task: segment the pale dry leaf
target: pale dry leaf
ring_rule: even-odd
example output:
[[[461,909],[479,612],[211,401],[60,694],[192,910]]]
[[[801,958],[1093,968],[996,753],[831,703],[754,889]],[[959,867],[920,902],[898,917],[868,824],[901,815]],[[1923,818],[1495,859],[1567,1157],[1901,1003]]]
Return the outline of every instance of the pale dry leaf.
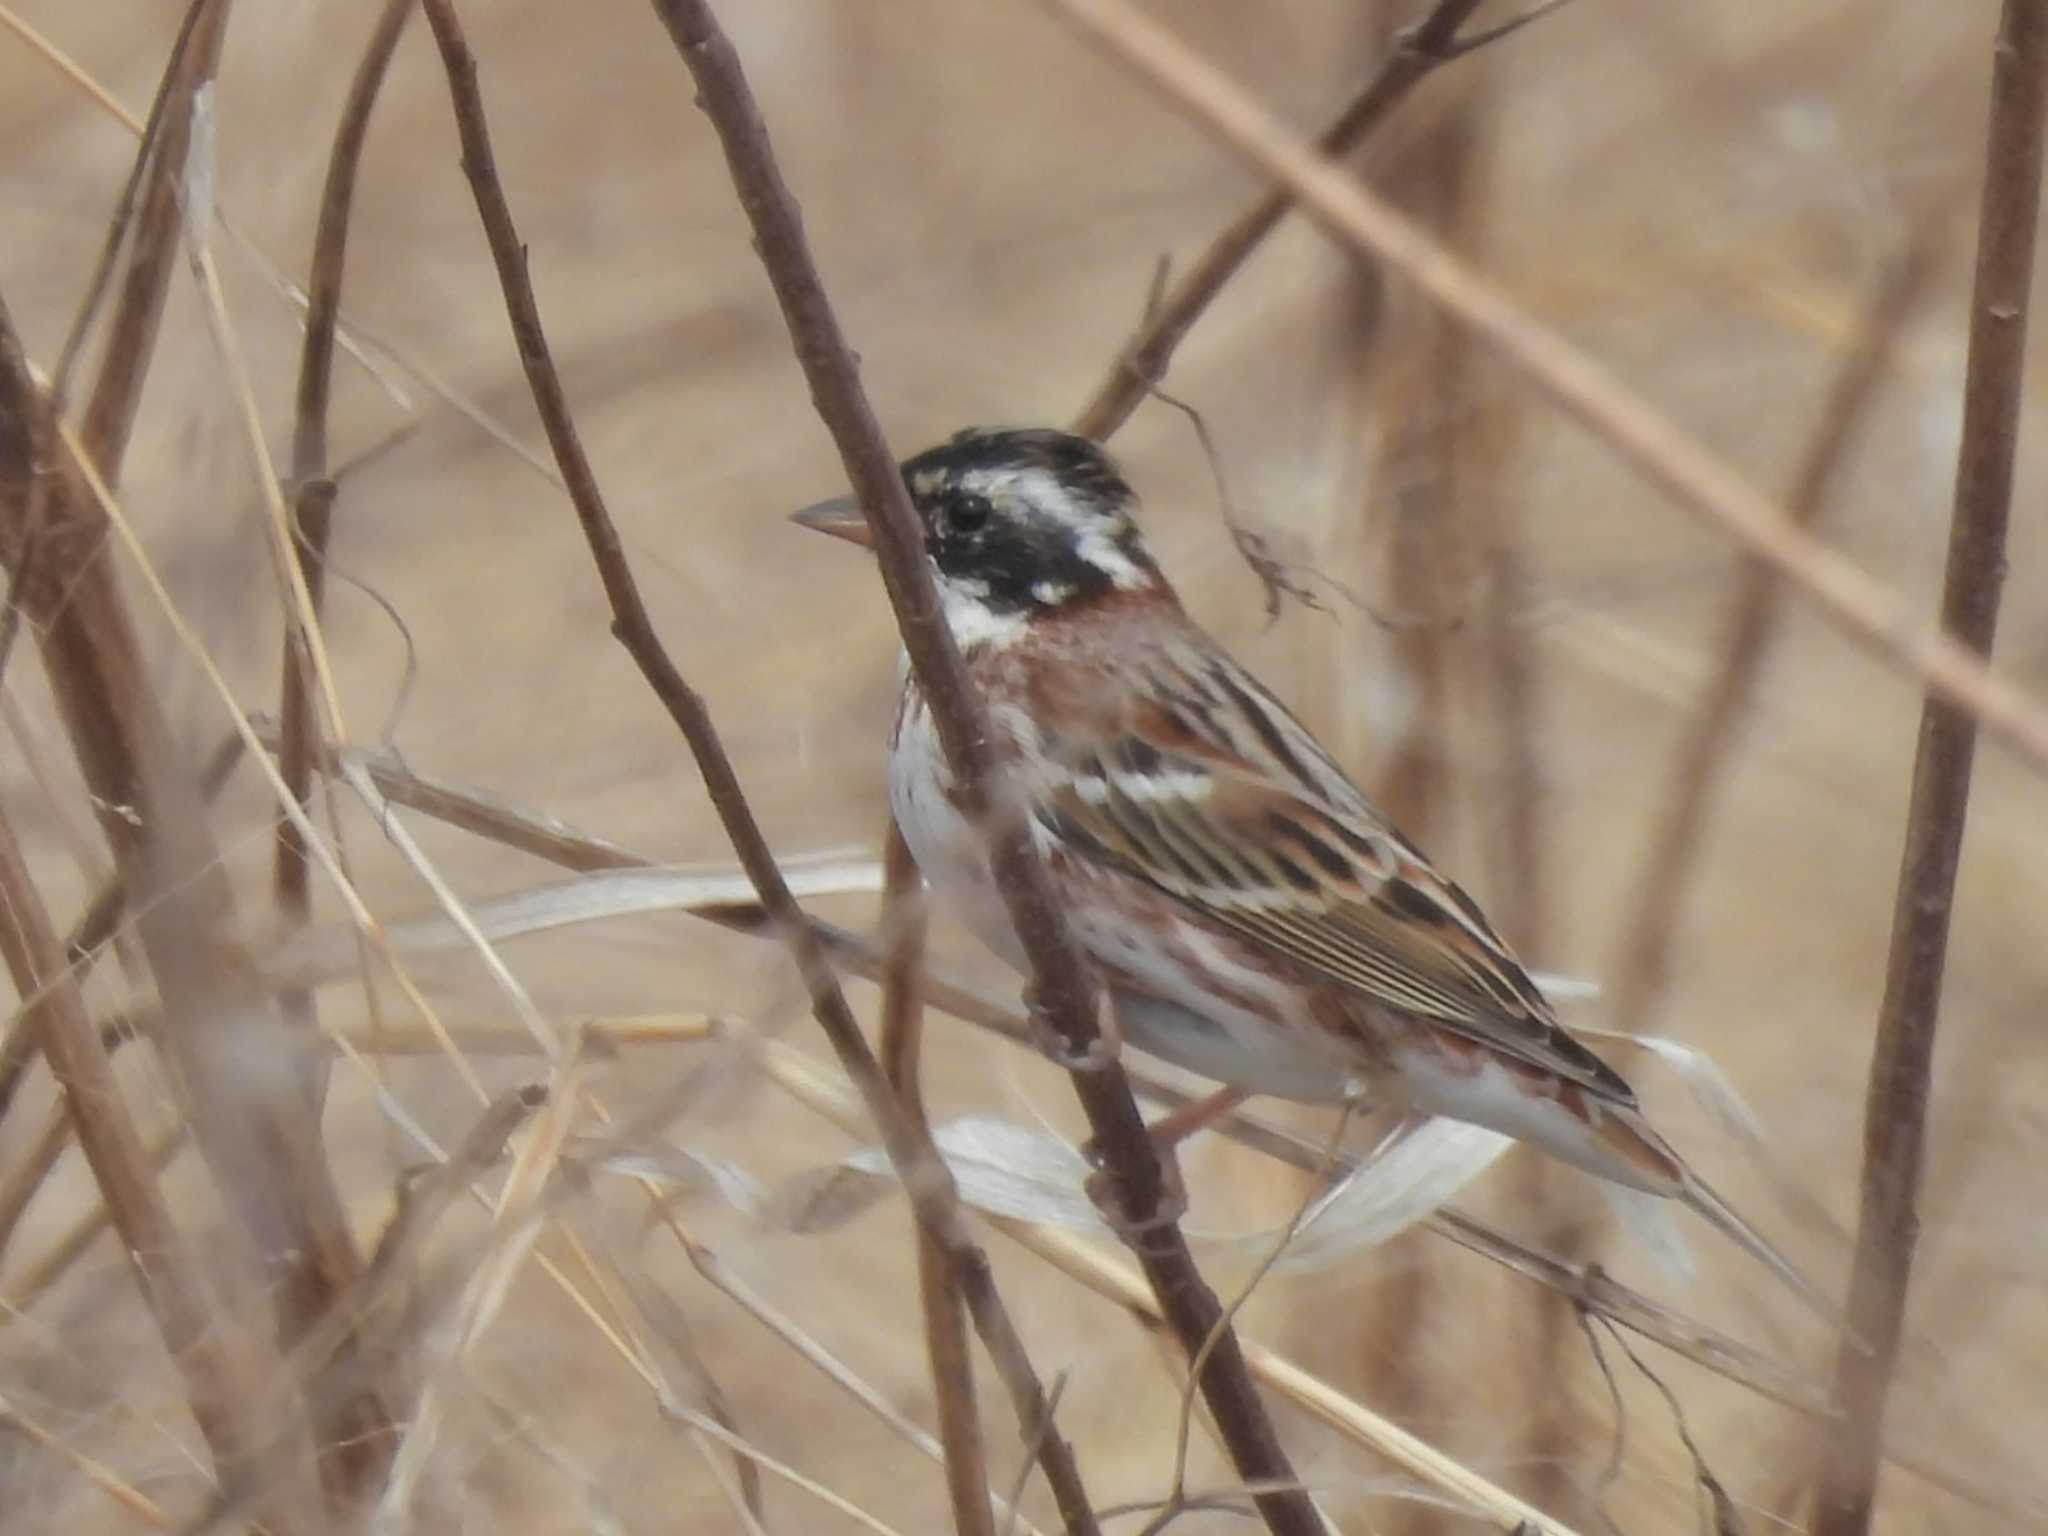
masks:
[[[492,943],[611,918],[751,902],[756,898],[751,881],[733,865],[652,867],[606,871],[548,882],[466,905],[480,932]],[[355,930],[335,927],[312,930],[291,940],[269,959],[264,970],[276,986],[306,986],[355,974]],[[789,859],[781,867],[797,898],[879,893],[882,883],[880,862],[862,855],[835,852]],[[447,916],[439,913],[390,925],[385,932],[394,951],[407,957],[461,950],[470,942]]]
[[[1322,1195],[1309,1208],[1276,1268],[1292,1273],[1325,1268],[1371,1250],[1427,1218],[1493,1165],[1514,1143],[1511,1139],[1478,1126],[1433,1116],[1404,1130]],[[1283,1229],[1279,1227],[1235,1240],[1243,1246],[1265,1250]]]
[[[1767,1139],[1763,1124],[1713,1058],[1702,1049],[1665,1036],[1627,1033],[1587,1028],[1577,1032],[1590,1037],[1629,1042],[1642,1047],[1673,1067],[1690,1093],[1723,1132],[1748,1146],[1761,1147]]]
[[[1697,1268],[1692,1250],[1673,1217],[1677,1204],[1663,1196],[1602,1180],[1598,1186],[1621,1225],[1670,1280],[1681,1286],[1689,1286],[1696,1277]]]
[[[1104,1224],[1083,1187],[1090,1170],[1087,1161],[1065,1141],[1045,1131],[990,1115],[967,1115],[939,1124],[932,1132],[937,1149],[954,1176],[962,1201],[992,1214],[1076,1230],[1104,1230]],[[866,1147],[844,1159],[847,1166],[876,1174],[888,1171],[887,1154],[879,1147]]]

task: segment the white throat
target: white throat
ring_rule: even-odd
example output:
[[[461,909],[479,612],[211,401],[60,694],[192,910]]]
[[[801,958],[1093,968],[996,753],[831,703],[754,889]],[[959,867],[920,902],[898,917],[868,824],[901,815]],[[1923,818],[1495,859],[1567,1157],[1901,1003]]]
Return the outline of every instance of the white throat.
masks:
[[[942,577],[938,583],[944,617],[959,649],[964,652],[984,648],[1003,649],[1022,638],[1027,622],[1023,612],[999,612],[988,604],[986,584],[978,581]]]

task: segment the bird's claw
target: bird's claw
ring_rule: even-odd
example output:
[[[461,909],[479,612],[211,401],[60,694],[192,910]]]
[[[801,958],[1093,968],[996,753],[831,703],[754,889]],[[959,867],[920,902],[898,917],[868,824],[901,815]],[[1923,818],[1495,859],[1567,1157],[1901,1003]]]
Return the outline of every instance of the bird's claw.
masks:
[[[1034,986],[1027,986],[1023,997],[1035,1047],[1053,1063],[1070,1072],[1097,1073],[1106,1070],[1119,1060],[1121,1045],[1113,1028],[1099,1033],[1081,1050],[1071,1048],[1068,1036],[1056,1025]]]
[[[1084,1189],[1104,1222],[1126,1243],[1131,1243],[1178,1223],[1188,1210],[1188,1192],[1171,1149],[1156,1148],[1161,1168],[1161,1186],[1152,1212],[1135,1220],[1126,1215],[1118,1195],[1118,1181],[1105,1163],[1095,1142],[1091,1140],[1081,1150],[1092,1167],[1084,1182]]]

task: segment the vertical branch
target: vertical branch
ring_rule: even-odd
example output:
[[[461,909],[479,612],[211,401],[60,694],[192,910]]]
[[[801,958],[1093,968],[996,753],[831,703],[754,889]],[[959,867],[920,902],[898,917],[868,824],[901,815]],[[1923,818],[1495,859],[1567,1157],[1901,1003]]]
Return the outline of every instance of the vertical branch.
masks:
[[[1924,1151],[1929,1087],[1953,896],[1965,824],[1977,722],[1951,699],[1930,695],[1923,705],[1886,980],[1866,1101],[1864,1179],[1848,1314],[1861,1342],[1843,1340],[1835,1368],[1834,1399],[1843,1414],[1824,1446],[1817,1487],[1813,1536],[1862,1536],[1871,1523],[1887,1396],[1898,1352],[1918,1223],[1917,1199]],[[1992,53],[1991,103],[1956,487],[1942,603],[1942,626],[1962,644],[1982,656],[1992,649],[2003,578],[2048,108],[2048,0],[2005,0]]]
[[[328,474],[327,416],[352,196],[370,115],[412,4],[407,0],[387,0],[351,83],[329,161],[315,236],[297,394],[290,487],[297,556],[314,612],[319,613],[324,592],[325,557],[336,489]],[[282,664],[279,767],[286,784],[302,807],[309,805],[317,736],[310,659],[288,634]],[[297,827],[287,818],[279,823],[274,885],[283,915],[295,926],[304,922],[309,910],[309,866]],[[303,1013],[311,1004],[303,994],[285,998],[287,1009]]]
[[[985,1456],[974,1391],[973,1360],[968,1348],[966,1310],[946,1254],[932,1234],[919,1225],[916,1230],[916,1256],[924,1330],[956,1536],[995,1536]],[[919,1075],[923,1018],[921,992],[926,923],[922,880],[900,830],[891,819],[885,833],[885,888],[882,923],[885,947],[881,1017],[881,1061],[913,1130],[933,1149]]]
[[[412,0],[386,0],[351,83],[330,156],[315,235],[297,396],[290,489],[295,552],[314,617],[320,612],[336,485],[328,476],[327,416],[352,196],[372,110],[412,5]],[[366,1491],[378,1484],[395,1443],[392,1424],[357,1353],[354,1339],[343,1333],[322,1383],[314,1386],[313,1407],[322,1443],[333,1448],[331,1479],[339,1494]],[[313,663],[302,627],[288,621],[282,648],[279,773],[301,808],[310,808],[319,735]],[[303,926],[310,913],[310,860],[297,822],[285,817],[277,823],[273,886],[281,917],[289,928]],[[317,1028],[311,991],[294,987],[277,999],[290,1031],[309,1037]],[[311,1062],[308,1094],[315,1107],[325,1100],[325,1058]],[[350,1380],[365,1383],[359,1390],[347,1390]]]

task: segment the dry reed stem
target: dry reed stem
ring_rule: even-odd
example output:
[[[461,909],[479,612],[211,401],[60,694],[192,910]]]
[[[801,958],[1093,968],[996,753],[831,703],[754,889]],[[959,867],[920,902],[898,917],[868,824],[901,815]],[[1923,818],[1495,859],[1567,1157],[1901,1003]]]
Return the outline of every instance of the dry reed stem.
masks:
[[[964,812],[983,828],[1000,893],[1029,964],[1031,994],[1073,1067],[1069,1077],[1091,1128],[1091,1145],[1128,1246],[1144,1268],[1176,1337],[1192,1355],[1223,1317],[1165,1203],[1166,1179],[1121,1067],[1097,1030],[1098,993],[1018,805],[997,791],[1004,766],[984,710],[940,611],[917,520],[809,251],[795,201],[782,176],[739,60],[705,0],[655,0],[655,6],[698,86],[698,102],[717,130],[735,187],[823,423],[831,435],[869,527],[884,582],[918,683],[931,710]],[[1274,1536],[1319,1536],[1322,1523],[1298,1482],[1248,1375],[1232,1331],[1225,1327],[1198,1377],[1222,1436]],[[769,902],[771,914],[798,917]]]
[[[307,308],[296,400],[291,473],[293,549],[312,611],[318,615],[324,598],[325,564],[336,487],[328,475],[327,417],[350,213],[357,173],[372,111],[406,20],[414,10],[412,0],[386,0],[353,76],[330,155],[320,205],[307,291]],[[310,805],[317,725],[311,709],[309,659],[288,634],[282,661],[280,770],[288,788],[304,807]],[[309,866],[294,825],[281,821],[273,882],[282,914],[294,924],[303,924],[310,909]]]
[[[1745,568],[1717,669],[1685,729],[1669,781],[1668,798],[1642,857],[1628,904],[1630,928],[1608,990],[1611,1015],[1636,1032],[1649,1031],[1668,981],[1671,950],[1731,754],[1741,740],[1740,721],[1746,713],[1782,614],[1783,587],[1771,570],[1754,562]],[[1827,392],[1819,422],[1786,495],[1787,515],[1801,528],[1810,527],[1825,508],[1885,376],[1893,344],[1926,287],[1933,263],[1929,237],[1917,230],[1881,274]]]
[[[1295,203],[1286,189],[1273,189],[1259,196],[1213,238],[1187,271],[1150,311],[1136,333],[1125,343],[1110,370],[1076,418],[1071,429],[1082,436],[1106,441],[1128,420],[1150,388],[1162,383],[1175,351],[1205,311]],[[1393,47],[1362,91],[1319,136],[1319,151],[1334,158],[1355,151],[1430,72],[1459,55],[1457,34],[1483,0],[1439,0],[1417,24],[1395,36]]]
[[[354,1274],[355,1256],[314,1118],[299,1101],[315,1054],[278,1030],[276,1018],[240,1005],[220,936],[231,930],[234,898],[206,824],[203,800],[175,757],[172,732],[147,684],[138,641],[109,562],[96,558],[107,524],[78,483],[97,466],[115,474],[153,348],[178,240],[194,104],[218,57],[226,6],[205,4],[194,12],[190,41],[168,70],[159,134],[146,142],[135,234],[100,370],[83,417],[81,464],[43,463],[36,490],[47,490],[47,516],[37,532],[34,579],[23,583],[23,608],[38,621],[45,664],[79,762],[138,913],[137,928],[167,1008],[161,1036],[217,1183],[262,1262],[278,1276],[278,1326],[289,1342]],[[31,420],[54,416],[24,369],[8,379],[4,408]],[[249,1071],[252,1031],[278,1047],[265,1073]],[[38,497],[5,496],[10,521]]]
[[[1903,1327],[1909,1277],[1919,1230],[1917,1203],[1924,1152],[1929,1089],[1954,890],[1965,826],[1978,722],[1953,699],[1930,694],[1922,709],[1884,994],[1879,1010],[1866,1103],[1862,1195],[1848,1312],[1863,1347],[1845,1340],[1838,1350],[1833,1397],[1846,1415],[1825,1444],[1817,1480],[1813,1536],[1862,1536],[1872,1522],[1886,1402]],[[2048,103],[2048,0],[2005,0],[1993,49],[1989,123],[1954,503],[1941,608],[1942,627],[1973,653],[1989,655],[1995,634],[2014,475]]]
[[[285,616],[286,719],[296,718],[302,732],[321,729],[309,703],[316,688],[327,730],[339,739],[347,731],[304,561],[294,546],[292,515],[268,450],[242,346],[235,331],[207,241],[210,210],[197,208],[186,232],[194,275],[231,394],[239,406],[241,422],[269,519],[266,525]],[[321,1465],[335,1497],[345,1501],[380,1483],[394,1434],[390,1416],[372,1384],[355,1369],[355,1346],[344,1338],[336,1348],[334,1366],[339,1374],[358,1378],[358,1389],[344,1393],[317,1381],[307,1386],[317,1436],[332,1452]],[[338,1236],[326,1291],[289,1295],[284,1332],[288,1346],[330,1312],[334,1291],[354,1282],[357,1260],[345,1230]],[[287,923],[302,922],[309,908],[306,850],[297,819],[287,817],[278,822],[280,877],[276,888]],[[285,1036],[309,1041],[318,1029],[310,995],[288,989],[277,999]],[[326,1061],[317,1053],[302,1066],[300,1089],[316,1141],[326,1091]],[[344,883],[353,883],[330,788],[329,814],[334,830],[332,857]],[[293,735],[288,729],[281,771],[292,763]],[[367,961],[367,948],[358,929],[358,954]],[[198,169],[211,182],[212,166]]]
[[[33,999],[39,1037],[137,1283],[186,1386],[189,1406],[212,1452],[217,1476],[224,1486],[262,1486],[258,1508],[268,1529],[280,1533],[312,1531],[318,1522],[309,1445],[282,1444],[261,1407],[275,1364],[258,1336],[221,1310],[157,1189],[147,1153],[115,1080],[110,1059],[75,984],[8,818],[0,811],[0,944],[20,996]]]
[[[350,208],[369,118],[405,22],[413,8],[410,0],[386,0],[351,81],[324,180],[307,289],[307,308],[295,409],[287,548],[281,557],[296,568],[307,628],[287,623],[282,644],[280,716],[284,744],[278,767],[288,790],[305,810],[311,807],[313,739],[320,732],[313,701],[315,662],[306,635],[318,635],[324,596],[327,551],[336,486],[327,476],[327,416]],[[381,1481],[393,1431],[381,1403],[368,1391],[357,1404],[341,1403],[321,1430],[323,1439],[344,1449],[338,1467],[350,1491],[368,1489]],[[277,824],[272,886],[279,914],[287,927],[303,927],[311,913],[310,860],[295,822],[286,817]],[[309,1032],[316,1027],[311,993],[287,989],[278,1002],[293,1026]],[[380,1010],[369,972],[366,942],[357,936],[366,1004],[374,1017]],[[338,859],[348,869],[332,800],[327,807]],[[348,1369],[346,1345],[336,1367]]]
[[[923,1225],[944,1241],[975,1322],[1012,1395],[1025,1436],[1032,1439],[1047,1415],[1045,1395],[992,1281],[986,1258],[966,1230],[945,1165],[922,1152],[845,1002],[822,944],[808,927],[758,826],[707,710],[662,648],[575,428],[525,271],[525,253],[496,174],[472,55],[449,0],[423,0],[447,74],[465,170],[478,206],[529,386],[612,608],[613,630],[686,740],[719,819],[795,961],[829,1041],[866,1100]],[[1094,1536],[1098,1528],[1071,1456],[1057,1436],[1040,1437],[1042,1463],[1071,1536]]]
[[[994,1536],[985,1456],[976,1400],[964,1305],[942,1246],[920,1226],[915,1238],[922,1321],[957,1536]],[[902,833],[891,818],[884,833],[885,890],[882,911],[885,956],[882,983],[880,1060],[913,1129],[935,1157],[920,1076],[923,1013],[921,992],[926,929],[923,881]]]
[[[2037,769],[2048,769],[2048,708],[1988,667],[1981,655],[1946,633],[1928,629],[1900,594],[1794,524],[1735,469],[1593,360],[1308,145],[1228,78],[1125,0],[1040,0],[1177,105],[1187,117],[1237,155],[1291,188],[1320,224],[1346,245],[1382,260],[1481,337],[1562,410],[1606,443],[1677,505],[1725,534],[1784,576],[1851,640],[1959,706]]]
[[[192,135],[192,106],[200,90],[214,81],[226,29],[229,0],[190,0],[147,120],[137,161],[125,186],[85,300],[64,345],[51,389],[60,409],[67,403],[68,370],[80,351],[124,243],[129,246],[129,259],[96,376],[78,432],[92,461],[116,479],[154,349],[182,223],[182,198]]]

